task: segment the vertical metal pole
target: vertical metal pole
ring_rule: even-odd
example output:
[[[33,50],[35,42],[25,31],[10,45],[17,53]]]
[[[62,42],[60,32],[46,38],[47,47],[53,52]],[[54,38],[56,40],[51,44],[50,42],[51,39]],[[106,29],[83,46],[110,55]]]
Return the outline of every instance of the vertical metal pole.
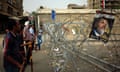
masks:
[[[111,14],[112,12],[112,1],[110,2],[111,4]]]
[[[37,32],[38,27],[37,29],[38,26],[38,22],[37,24],[38,19],[37,21],[37,15],[34,16],[35,24],[35,29]]]
[[[40,25],[40,21],[39,14],[37,17],[38,21],[37,25],[38,23],[38,30],[40,27],[39,23]]]

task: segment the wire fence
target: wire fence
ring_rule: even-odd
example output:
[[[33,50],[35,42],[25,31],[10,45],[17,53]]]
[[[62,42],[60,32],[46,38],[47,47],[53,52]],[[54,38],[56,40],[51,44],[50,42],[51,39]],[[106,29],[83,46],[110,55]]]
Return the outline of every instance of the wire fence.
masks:
[[[84,20],[82,16],[77,16],[80,18],[72,18],[72,20],[71,20],[66,21],[65,19],[63,23],[43,24],[46,32],[44,35],[44,39],[43,37],[45,44],[46,42],[46,48],[47,46],[50,50],[49,54],[51,58],[51,65],[53,66],[54,72],[67,72],[71,70],[73,72],[80,72],[80,69],[79,62],[76,61],[76,54],[78,55],[80,54],[76,52],[85,52],[89,54],[93,55],[101,59],[117,66],[120,64],[116,65],[117,64],[116,63],[120,62],[120,52],[119,54],[120,48],[120,38],[118,33],[114,31],[112,31],[111,35],[107,44],[105,44],[102,42],[92,39],[89,38],[89,34],[91,29],[91,24]],[[115,24],[113,25],[117,25],[119,31],[120,29],[120,24]],[[117,17],[115,18],[119,20],[120,18],[119,16],[115,16]],[[79,22],[75,22],[76,19],[80,19]],[[67,51],[75,52],[72,55],[70,52]],[[99,53],[98,49],[100,50],[101,47],[101,52]],[[93,52],[97,52],[98,51],[98,55],[95,53]],[[104,55],[105,53],[105,56],[99,56],[103,54]],[[92,49],[96,49],[96,50],[92,50]],[[74,54],[75,53],[75,56]],[[94,55],[95,54],[97,55]]]

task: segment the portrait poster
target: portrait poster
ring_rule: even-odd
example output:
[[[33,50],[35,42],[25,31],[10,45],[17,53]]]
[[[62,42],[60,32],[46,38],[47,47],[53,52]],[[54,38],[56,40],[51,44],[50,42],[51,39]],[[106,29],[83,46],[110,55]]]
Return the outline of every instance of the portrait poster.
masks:
[[[94,20],[92,24],[92,28],[90,33],[89,36],[91,38],[99,40],[105,43],[107,43],[109,39],[113,25],[114,21],[114,16],[109,14],[105,14],[97,13],[94,18]]]

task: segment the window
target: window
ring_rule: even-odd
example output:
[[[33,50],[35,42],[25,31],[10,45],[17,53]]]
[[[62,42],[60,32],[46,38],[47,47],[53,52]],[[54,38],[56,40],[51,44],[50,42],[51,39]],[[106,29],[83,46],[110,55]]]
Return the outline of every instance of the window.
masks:
[[[9,14],[13,14],[13,9],[10,7],[8,7],[7,10]]]

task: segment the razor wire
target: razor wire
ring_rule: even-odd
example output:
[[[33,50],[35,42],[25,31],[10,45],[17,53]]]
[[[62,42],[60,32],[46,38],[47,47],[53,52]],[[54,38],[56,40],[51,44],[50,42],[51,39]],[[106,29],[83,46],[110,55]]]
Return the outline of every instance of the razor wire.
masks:
[[[67,53],[62,47],[69,48],[72,50],[74,50],[76,48],[76,44],[78,41],[82,43],[83,40],[84,43],[84,41],[86,38],[86,37],[85,32],[86,34],[85,30],[86,31],[85,29],[87,29],[86,26],[88,25],[84,25],[84,21],[83,23],[82,18],[81,16],[81,22],[77,23],[73,23],[73,20],[68,21],[63,23],[47,24],[44,24],[45,30],[49,32],[46,32],[49,34],[50,38],[50,44],[52,45],[49,45],[51,49],[50,50],[50,56],[52,56],[53,60],[52,62],[51,62],[55,72],[63,72],[68,60],[69,60],[70,56],[69,58],[68,55],[71,55]],[[72,40],[67,39],[67,32],[61,27],[64,25],[68,25],[65,27],[67,27],[72,28],[72,32],[71,32],[74,37]],[[74,62],[73,58],[71,59],[75,67],[74,67],[75,69],[77,64]],[[82,41],[81,41],[77,40],[81,37],[79,36],[85,37],[85,39],[84,37]],[[74,25],[72,26],[70,27],[70,25]]]
[[[53,65],[54,72],[67,72],[66,69],[67,67],[68,69],[68,63],[71,59],[72,63],[74,72],[79,72],[79,65],[75,62],[74,57],[74,55],[72,55],[69,53],[68,53],[66,49],[70,50],[77,53],[78,50],[80,52],[85,51],[85,47],[91,48],[92,47],[98,47],[100,46],[95,46],[92,41],[91,42],[88,36],[91,29],[91,25],[84,21],[83,17],[81,16],[79,16],[71,20],[66,21],[67,19],[62,23],[45,24],[44,25],[45,29],[47,32],[49,40],[45,40],[48,42],[49,41],[48,47],[50,50],[49,55],[50,55],[52,59],[51,62],[52,67]],[[117,51],[119,48],[119,44],[120,43],[116,42],[118,36],[112,35],[110,38],[111,41],[109,45],[103,47],[106,47],[112,51],[110,52],[115,52],[113,53],[119,55]],[[64,24],[66,27],[66,28],[70,29],[70,34],[73,37],[69,38],[69,33],[69,32],[68,32],[64,29],[62,27]],[[74,20],[76,19],[78,18],[80,22],[75,23]],[[99,42],[98,41],[99,45],[103,45],[103,43]],[[111,44],[112,44],[112,46],[108,46]]]

